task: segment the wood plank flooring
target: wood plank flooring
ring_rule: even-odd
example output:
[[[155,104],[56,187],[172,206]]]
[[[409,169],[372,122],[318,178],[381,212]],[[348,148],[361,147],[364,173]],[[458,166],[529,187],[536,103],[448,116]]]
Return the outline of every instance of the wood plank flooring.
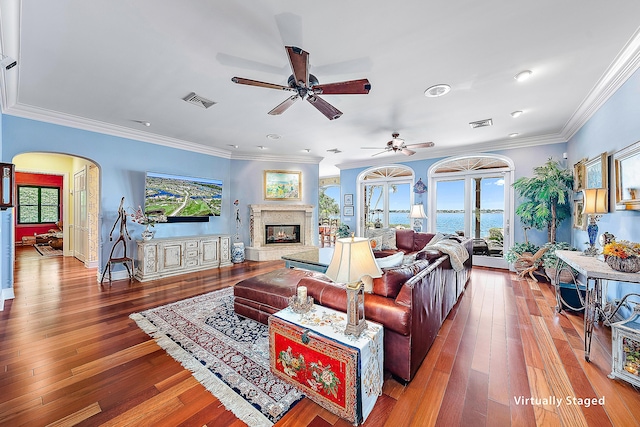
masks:
[[[234,266],[144,283],[115,280],[112,287],[97,285],[95,272],[71,257],[42,257],[31,247],[16,247],[15,300],[5,302],[5,309],[0,314],[0,426],[80,425],[149,426],[244,426],[188,373],[128,318],[129,314],[232,285],[245,278],[284,266],[282,262],[245,262]],[[582,315],[564,312],[556,315],[554,291],[549,284],[533,282],[502,271],[474,267],[469,286],[445,322],[413,381],[404,385],[387,376],[382,395],[364,426],[617,426],[640,426],[640,392],[625,382],[606,378],[611,370],[611,329],[600,325],[595,328],[590,364],[583,359]],[[281,426],[346,426],[350,425],[305,398],[276,425]],[[604,405],[568,404],[567,399],[604,399]]]

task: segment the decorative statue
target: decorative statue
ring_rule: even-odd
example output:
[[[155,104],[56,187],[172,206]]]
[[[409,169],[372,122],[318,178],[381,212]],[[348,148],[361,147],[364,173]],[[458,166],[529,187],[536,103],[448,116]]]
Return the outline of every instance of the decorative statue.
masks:
[[[235,213],[236,229],[235,240],[238,241],[240,240],[239,233],[240,228],[242,223],[240,215],[239,202],[240,201],[236,199],[234,202],[235,209]]]
[[[125,236],[130,240],[132,240],[127,228],[127,219],[128,215],[124,207],[124,203],[125,197],[122,197],[118,211],[118,217],[115,222],[111,230],[109,235],[110,241],[113,241],[112,235],[117,225],[119,224],[119,231],[120,235],[114,244],[110,253],[109,259],[113,259],[113,254],[115,250],[118,245],[118,243],[122,242],[123,249],[124,253],[123,258],[127,258],[127,248]]]

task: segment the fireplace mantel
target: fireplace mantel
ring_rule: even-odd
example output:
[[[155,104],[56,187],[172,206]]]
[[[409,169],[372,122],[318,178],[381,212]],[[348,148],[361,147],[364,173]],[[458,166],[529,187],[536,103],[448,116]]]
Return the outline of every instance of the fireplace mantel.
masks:
[[[249,204],[250,214],[250,246],[246,248],[246,258],[255,261],[278,260],[281,256],[301,251],[315,247],[313,241],[315,228],[312,220],[315,207],[311,205],[299,204],[277,204]],[[293,224],[300,225],[301,243],[266,245],[264,232],[266,224]]]

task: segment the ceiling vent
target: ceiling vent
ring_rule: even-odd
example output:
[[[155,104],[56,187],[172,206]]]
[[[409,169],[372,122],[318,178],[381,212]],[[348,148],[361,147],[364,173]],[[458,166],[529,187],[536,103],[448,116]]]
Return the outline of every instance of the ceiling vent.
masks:
[[[492,123],[492,119],[484,119],[486,120],[482,120],[468,123],[472,126],[470,127],[475,129],[476,128],[492,126],[493,122]]]
[[[206,109],[216,104],[215,102],[198,95],[194,92],[192,92],[184,98],[182,99],[185,101],[189,103]]]

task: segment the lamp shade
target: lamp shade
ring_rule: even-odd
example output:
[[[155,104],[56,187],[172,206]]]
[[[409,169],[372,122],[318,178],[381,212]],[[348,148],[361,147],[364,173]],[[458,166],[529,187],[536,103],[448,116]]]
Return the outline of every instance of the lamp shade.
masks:
[[[336,240],[333,256],[325,274],[336,283],[352,283],[360,280],[363,276],[368,275],[373,278],[382,277],[382,272],[376,263],[368,238],[359,238],[351,237]]]
[[[409,216],[411,218],[427,218],[427,216],[424,210],[424,206],[421,204],[415,204],[411,206],[411,208]]]
[[[588,189],[583,189],[583,214],[602,214],[608,212],[607,205],[607,189],[603,188],[592,188]]]

